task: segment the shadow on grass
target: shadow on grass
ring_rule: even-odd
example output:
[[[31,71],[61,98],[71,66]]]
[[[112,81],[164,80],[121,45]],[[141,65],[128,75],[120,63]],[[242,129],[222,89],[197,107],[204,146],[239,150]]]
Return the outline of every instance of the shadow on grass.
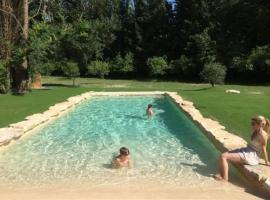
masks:
[[[32,89],[27,89],[29,90],[20,91],[16,90],[12,90],[11,93],[11,95],[16,96],[24,96],[24,95],[32,92]]]
[[[76,85],[76,86],[71,85],[67,84],[55,84],[53,83],[47,84],[48,83],[44,84],[41,86],[46,87],[60,87],[73,88],[80,87]]]
[[[180,89],[180,91],[186,91],[195,92],[200,91],[204,91],[212,89],[212,87],[206,87],[206,88],[192,89]]]
[[[103,85],[99,82],[90,82],[92,83],[86,82],[80,82],[81,85],[96,85],[98,84]]]

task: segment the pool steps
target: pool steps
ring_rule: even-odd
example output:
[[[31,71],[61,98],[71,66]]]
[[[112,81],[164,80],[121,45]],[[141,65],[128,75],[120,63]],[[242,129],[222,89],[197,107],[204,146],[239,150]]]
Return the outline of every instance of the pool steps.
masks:
[[[68,98],[65,102],[59,103],[49,107],[50,108],[42,113],[33,114],[27,117],[21,122],[10,124],[8,127],[0,128],[0,146],[8,145],[8,144],[41,125],[50,122],[76,106],[78,104],[95,96],[130,96],[153,95],[164,95],[172,99],[175,104],[188,115],[218,149],[222,152],[244,147],[248,144],[246,141],[240,137],[225,130],[225,127],[218,122],[208,118],[203,117],[199,110],[195,108],[192,102],[185,100],[175,92],[170,92],[157,91],[153,92],[88,92],[72,97]],[[241,166],[236,166],[239,170],[244,175],[257,186],[270,194],[270,167],[264,166],[265,165],[251,166],[247,165]],[[262,164],[263,160],[261,160]]]

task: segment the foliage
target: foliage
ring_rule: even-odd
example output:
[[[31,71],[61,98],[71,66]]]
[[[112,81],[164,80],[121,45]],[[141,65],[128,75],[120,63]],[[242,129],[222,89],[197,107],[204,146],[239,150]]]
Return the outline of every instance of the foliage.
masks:
[[[79,67],[77,63],[75,62],[68,62],[66,63],[65,63],[63,68],[62,69],[64,73],[67,77],[72,78],[73,82],[73,86],[75,86],[75,82],[76,76],[77,78],[80,74]]]
[[[8,92],[10,87],[9,82],[9,78],[8,69],[6,63],[2,60],[0,60],[0,93],[6,93]]]
[[[163,75],[167,72],[166,71],[169,67],[165,58],[163,57],[151,57],[153,58],[148,58],[147,60],[147,64],[150,70],[150,75],[152,76]]]
[[[88,67],[88,73],[92,75],[97,76],[101,78],[103,78],[107,75],[108,75],[110,71],[109,64],[109,63],[102,61],[96,60],[98,61],[92,61]]]
[[[219,63],[215,62],[211,62],[206,64],[205,65],[201,73],[202,78],[206,81],[207,81],[214,87],[215,84],[220,83],[224,83],[225,78],[226,74],[226,67],[223,65]]]
[[[83,20],[75,23],[66,27],[65,35],[62,40],[62,48],[64,51],[64,56],[70,59],[75,60],[85,66],[92,60],[99,59],[103,57],[103,52],[104,48],[108,46],[112,42],[114,41],[115,37],[113,33],[113,30],[115,27],[114,23],[109,19],[104,19],[100,20],[95,20],[89,21]]]
[[[52,66],[49,62],[49,52],[51,45],[54,41],[53,36],[54,38],[54,34],[53,30],[48,24],[44,23],[35,23],[32,27],[29,33],[30,35],[29,43],[28,48],[28,53],[29,65],[32,78],[36,73],[48,74],[47,75],[51,73],[48,70],[48,66],[52,67]],[[53,70],[52,68],[50,71]]]
[[[260,73],[265,73],[268,75],[270,75],[270,45],[266,45],[266,46],[257,47],[251,51],[250,55],[248,55],[247,62],[246,66],[247,65],[248,65],[252,67],[252,69]]]
[[[134,58],[132,53],[127,53],[123,58],[119,52],[116,57],[114,59],[111,66],[111,70],[109,71],[113,72],[122,73],[133,72],[134,68],[133,64],[133,60]]]
[[[192,61],[191,59],[184,55],[181,55],[179,59],[173,60],[170,62],[170,66],[172,74],[176,74],[178,77],[183,79],[186,78],[191,78],[192,74],[194,70],[195,66]]]
[[[218,0],[214,1],[202,0],[175,0],[173,5],[171,1],[163,0],[86,0],[80,1],[74,0],[62,1],[58,0],[50,1],[42,1],[34,0],[29,2],[30,25],[29,38],[27,42],[23,40],[19,28],[14,21],[10,21],[12,26],[0,29],[0,38],[4,38],[8,45],[4,44],[1,39],[0,59],[8,59],[8,69],[17,71],[27,55],[29,61],[28,72],[31,76],[37,72],[44,74],[53,74],[64,75],[59,69],[59,64],[64,60],[73,60],[79,64],[81,76],[88,75],[88,67],[91,62],[97,60],[105,60],[112,64],[110,69],[112,73],[107,75],[120,77],[131,72],[138,77],[143,77],[157,75],[165,75],[169,78],[176,76],[187,81],[200,81],[198,75],[207,63],[217,62],[226,66],[227,70],[226,76],[228,80],[237,81],[241,79],[252,81],[261,80],[265,82],[270,78],[269,66],[270,22],[270,3],[264,0],[258,1],[243,0],[229,1]],[[147,60],[152,57],[166,56],[166,62],[170,63],[171,70],[149,67]],[[13,2],[8,1],[18,21],[23,22],[22,16],[18,11],[21,5],[19,1]],[[8,19],[6,15],[0,12],[0,19]],[[1,56],[6,53],[10,55]],[[12,76],[11,80],[16,80]]]
[[[189,36],[189,41],[186,48],[187,55],[190,55],[192,61],[195,65],[197,67],[191,68],[190,69],[189,67],[191,76],[188,77],[196,77],[196,75],[200,73],[206,63],[212,62],[216,60],[216,56],[215,43],[210,36],[208,28],[207,28],[202,31],[202,32]]]

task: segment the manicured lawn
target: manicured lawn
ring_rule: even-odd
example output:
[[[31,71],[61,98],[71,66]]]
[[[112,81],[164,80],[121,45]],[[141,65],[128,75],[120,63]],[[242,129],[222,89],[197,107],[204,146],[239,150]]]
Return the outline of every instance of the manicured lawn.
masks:
[[[253,86],[231,85],[223,85],[212,88],[207,84],[191,84],[175,82],[149,81],[121,80],[106,80],[85,78],[81,78],[76,81],[80,84],[80,87],[74,88],[68,86],[72,83],[72,81],[61,77],[45,77],[43,81],[50,90],[44,90],[34,91],[23,96],[5,95],[0,95],[0,128],[11,123],[23,120],[25,116],[46,110],[52,104],[63,101],[67,98],[87,91],[166,91],[176,91],[183,97],[194,102],[196,107],[202,112],[204,116],[220,121],[228,130],[245,138],[245,139],[249,139],[250,133],[250,118],[255,115],[261,114],[270,118],[270,86]],[[241,91],[241,94],[226,94],[225,89],[236,89]]]

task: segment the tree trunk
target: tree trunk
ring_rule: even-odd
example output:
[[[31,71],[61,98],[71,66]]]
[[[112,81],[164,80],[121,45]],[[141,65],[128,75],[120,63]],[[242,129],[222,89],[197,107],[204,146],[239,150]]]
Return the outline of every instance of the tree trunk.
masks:
[[[0,92],[7,93],[10,89],[11,82],[10,75],[10,67],[9,62],[11,54],[11,50],[7,43],[11,41],[13,36],[12,29],[12,16],[7,13],[13,12],[12,11],[12,4],[10,0],[1,0],[0,3],[0,10],[1,8],[0,17],[0,35],[4,40],[5,41],[1,41],[0,50],[0,56],[5,62],[6,72],[5,74],[1,74],[1,76],[5,76],[5,80],[0,87],[2,87],[2,91],[0,91]]]
[[[73,87],[75,87],[75,78],[77,77],[73,77]]]
[[[28,89],[29,89],[29,85],[30,81],[28,73],[28,61],[26,55],[23,59],[22,64],[18,63],[18,64],[19,65],[14,67],[13,80],[13,90],[14,88],[17,92],[21,93]],[[29,23],[29,18],[28,14],[29,10],[28,0],[23,0],[18,6],[18,17],[21,22],[22,22],[22,37],[20,37],[19,41],[16,42],[20,43],[24,43],[26,46],[28,41]],[[19,12],[22,10],[22,13]]]
[[[28,0],[23,0],[23,39],[26,45],[28,41],[29,21],[29,15],[28,17],[29,11],[29,7]],[[24,57],[23,59],[22,68],[21,72],[22,70],[21,79],[22,77],[20,84],[20,90],[18,91],[23,91],[29,88],[29,84],[28,67],[28,62],[27,57]]]

